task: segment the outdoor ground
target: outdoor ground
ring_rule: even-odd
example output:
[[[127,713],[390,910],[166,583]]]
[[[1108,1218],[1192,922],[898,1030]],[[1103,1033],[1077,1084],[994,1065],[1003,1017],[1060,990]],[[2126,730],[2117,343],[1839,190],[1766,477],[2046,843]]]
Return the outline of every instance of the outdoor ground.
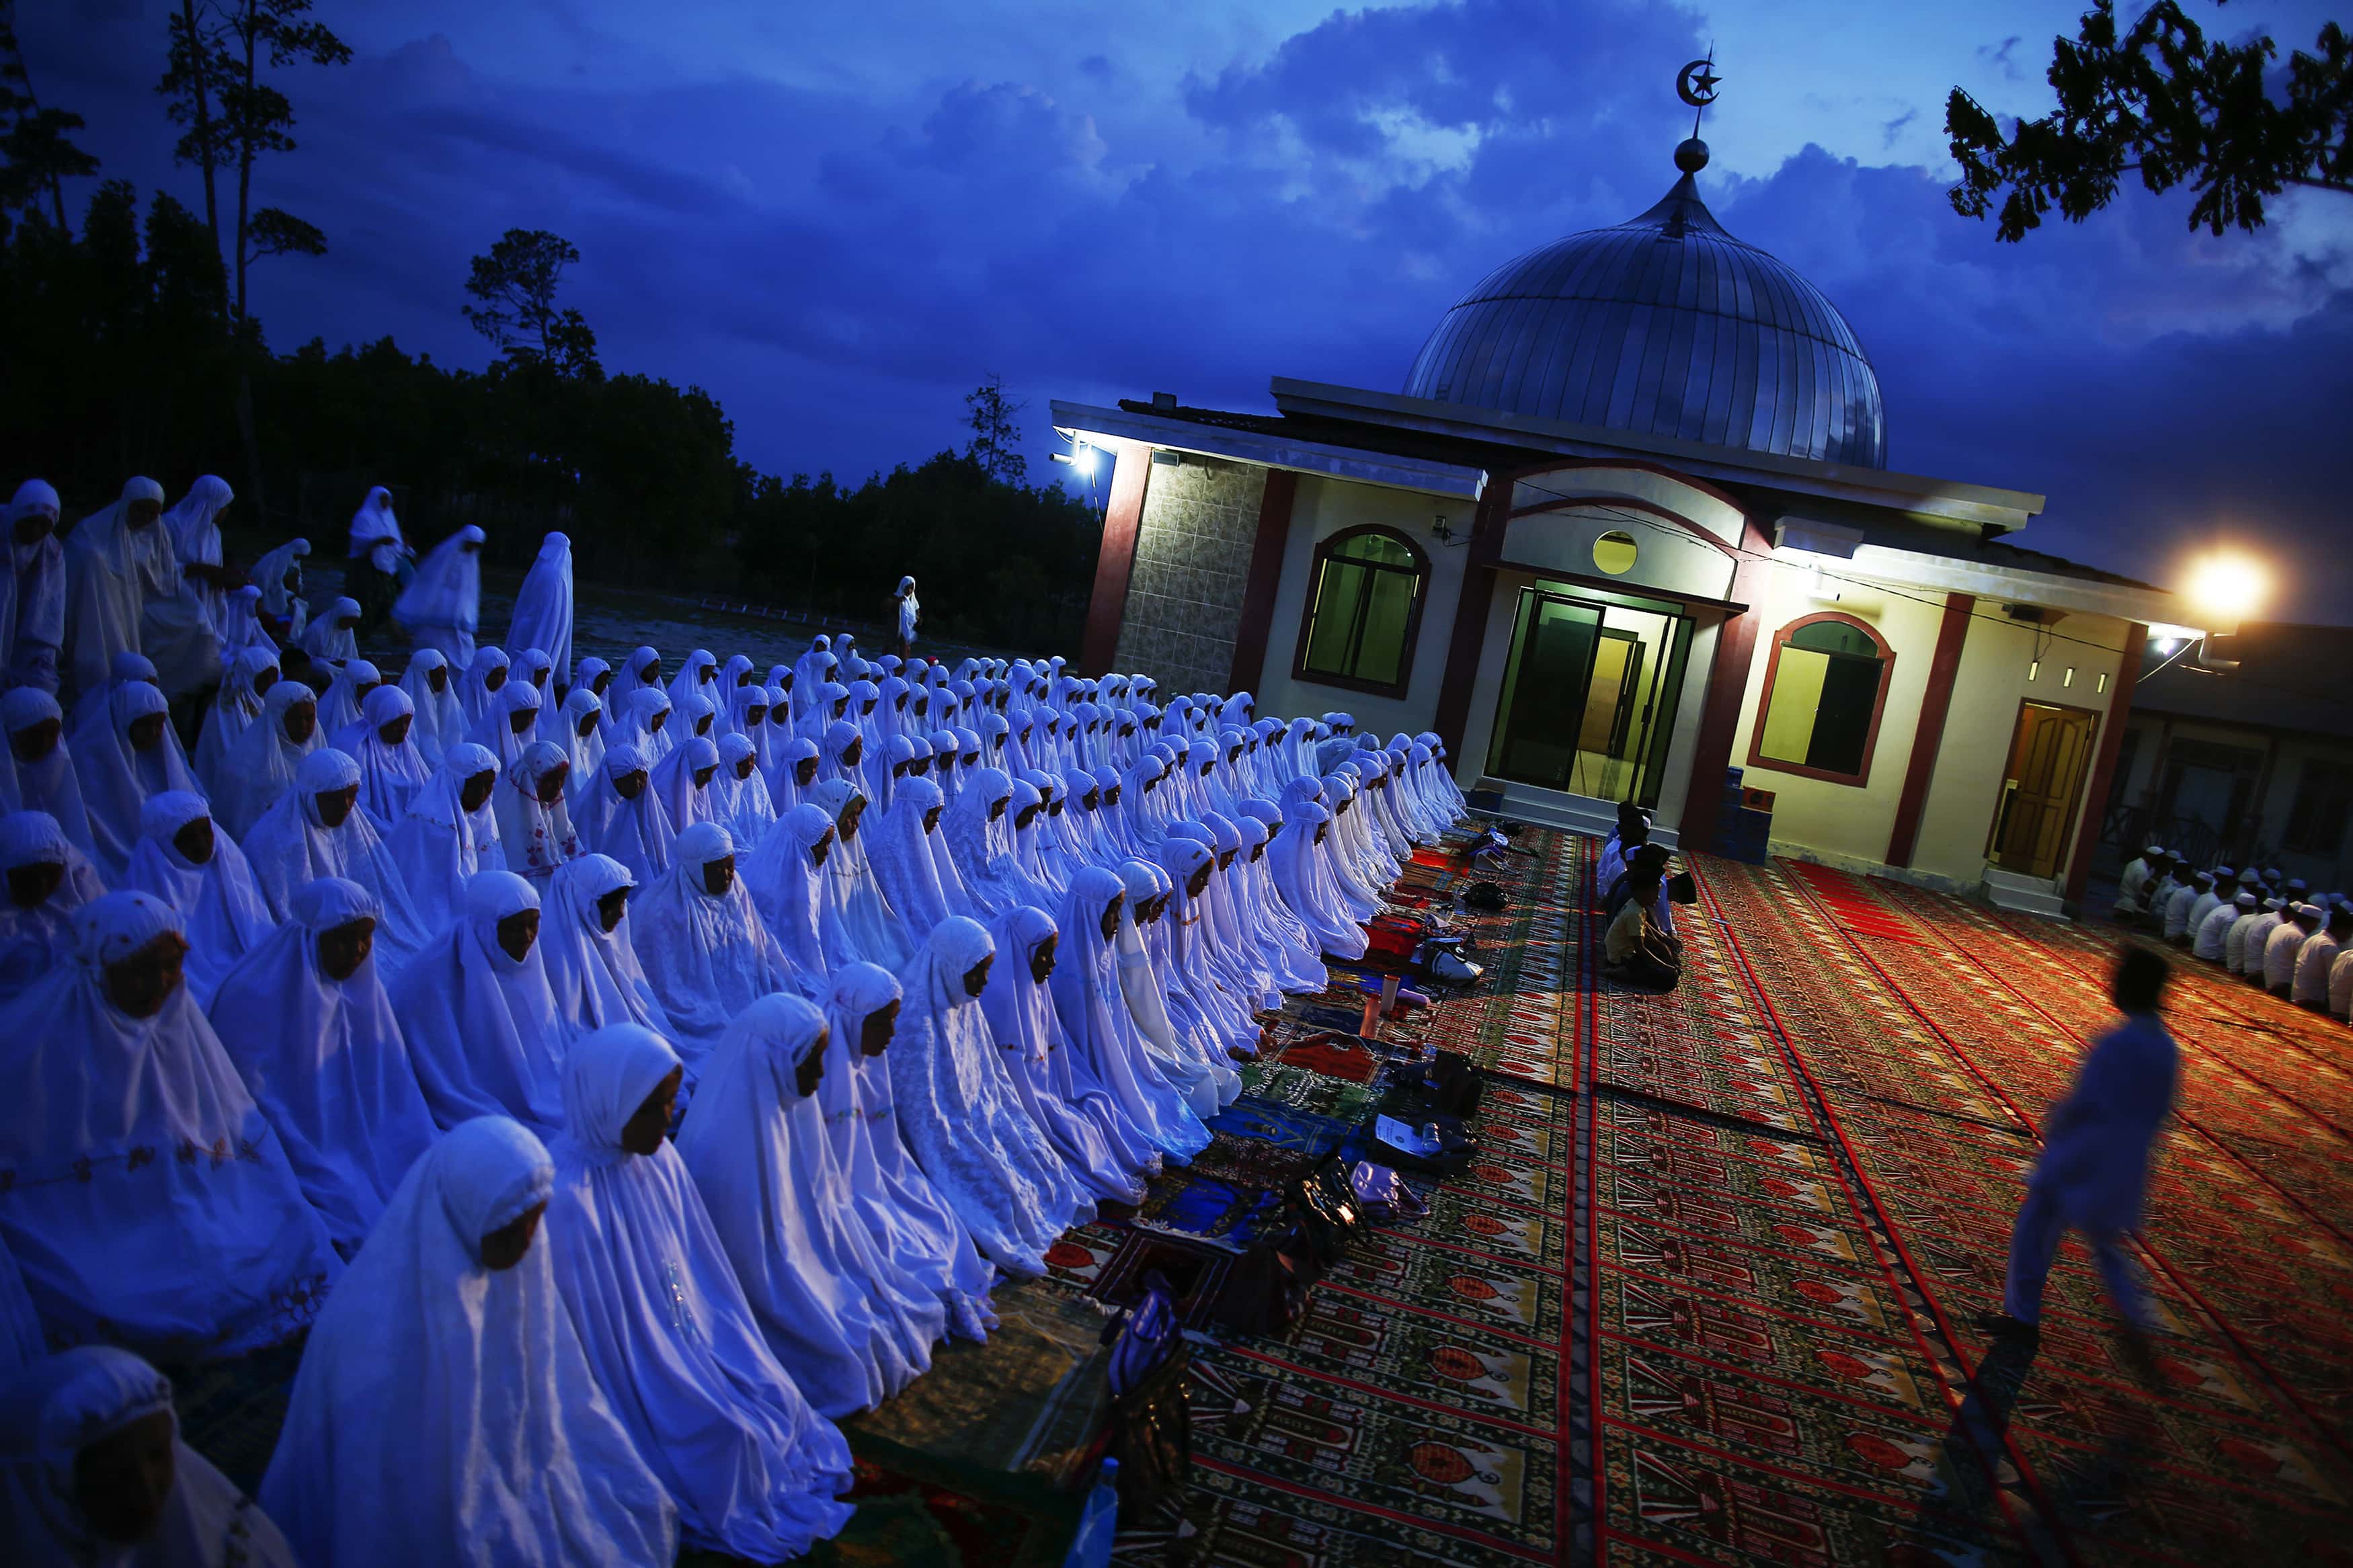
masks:
[[[2352,1561],[2353,1036],[2199,965],[2183,964],[2168,1020],[2184,1047],[2179,1112],[2154,1184],[2143,1258],[2168,1318],[2159,1392],[2145,1391],[2119,1360],[2089,1259],[2072,1241],[2052,1279],[2051,1319],[2037,1352],[1991,1349],[1969,1320],[1999,1301],[2009,1222],[2035,1149],[2032,1129],[2110,1012],[2102,994],[2114,931],[2001,917],[1961,901],[1783,861],[1762,867],[1694,857],[1702,901],[1683,915],[1691,963],[1678,994],[1639,997],[1596,982],[1599,919],[1586,910],[1593,844],[1530,828],[1502,880],[1512,910],[1477,921],[1490,982],[1365,1044],[1326,1036],[1356,1027],[1354,975],[1287,1007],[1274,1051],[1191,1168],[1158,1183],[1142,1212],[1082,1227],[1055,1248],[1050,1279],[1004,1293],[1008,1326],[987,1347],[953,1347],[910,1393],[853,1425],[861,1513],[820,1563],[1056,1564],[1074,1518],[1084,1435],[1101,1416],[1099,1329],[1150,1268],[1179,1284],[1195,1339],[1194,1486],[1182,1519],[1125,1533],[1119,1563],[1298,1568],[1404,1563],[1766,1562],[1793,1564]],[[1228,1341],[1206,1311],[1239,1247],[1279,1211],[1281,1185],[1334,1146],[1353,1152],[1388,1073],[1430,1037],[1490,1070],[1476,1164],[1434,1189],[1427,1220],[1385,1230],[1335,1268],[1280,1339]],[[290,1353],[185,1379],[189,1438],[243,1478],[268,1455]],[[1451,892],[1451,871],[1416,865],[1409,891]]]

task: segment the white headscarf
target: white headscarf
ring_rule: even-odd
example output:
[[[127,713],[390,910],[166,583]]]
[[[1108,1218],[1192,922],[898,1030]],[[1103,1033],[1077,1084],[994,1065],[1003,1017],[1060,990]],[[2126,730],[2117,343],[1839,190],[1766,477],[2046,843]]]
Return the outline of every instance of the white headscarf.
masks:
[[[670,722],[675,710],[668,693],[656,687],[645,687],[631,694],[617,713],[615,742],[636,744],[645,755],[649,765],[666,756],[677,742],[677,727]]]
[[[314,660],[332,667],[357,657],[357,645],[354,628],[362,612],[356,599],[340,595],[310,621],[296,641]]]
[[[494,757],[483,748],[463,742],[450,750],[387,837],[386,846],[426,933],[438,931],[462,915],[466,882],[481,869],[503,869],[496,820],[489,795],[471,813],[464,808],[464,786],[478,776],[489,774],[494,795],[498,774]]]
[[[657,763],[651,771],[650,786],[661,801],[668,819],[675,831],[681,833],[697,822],[717,821],[716,807],[707,782],[698,783],[698,776],[707,772],[715,779],[720,759],[715,742],[706,736],[690,736]]]
[[[234,499],[234,490],[224,479],[210,474],[197,478],[185,497],[164,514],[161,525],[169,531],[176,558],[183,567],[192,563],[219,566],[225,563],[222,536],[216,519]],[[192,595],[216,627],[220,627],[223,591],[210,584],[189,584]]]
[[[965,973],[995,952],[992,939],[977,922],[954,916],[939,924],[899,976],[907,1002],[888,1059],[900,1132],[931,1182],[968,1226],[983,1254],[1009,1271],[1033,1276],[1044,1272],[1043,1252],[1069,1225],[1092,1219],[1094,1209],[1016,1099],[991,1042],[985,1016],[965,986]]]
[[[0,874],[29,867],[58,866],[63,869],[57,886],[41,904],[21,907],[0,886],[0,1001],[5,1001],[71,958],[77,945],[73,924],[75,913],[107,891],[92,866],[63,832],[55,818],[41,811],[17,811],[0,816]]]
[[[140,835],[140,810],[148,796],[171,789],[203,795],[168,717],[168,701],[159,689],[141,680],[117,686],[74,736],[75,760],[100,868],[110,883],[121,883]],[[144,718],[158,721],[159,733],[146,751],[136,750],[131,737],[132,727]]]
[[[395,973],[422,945],[427,933],[390,852],[364,813],[354,806],[338,826],[328,827],[320,814],[317,797],[358,785],[358,764],[345,753],[327,748],[303,759],[293,784],[243,838],[241,846],[273,918],[290,919],[292,896],[302,884],[322,877],[343,877],[364,885],[380,903],[376,956],[387,974]]]
[[[317,695],[305,684],[281,679],[264,694],[261,714],[230,745],[220,772],[220,786],[214,799],[216,820],[240,840],[291,785],[303,759],[326,747],[318,719]],[[289,710],[308,707],[313,719],[309,734],[299,743],[288,735],[286,722]]]
[[[808,988],[762,921],[739,870],[722,896],[708,893],[705,867],[735,854],[731,837],[715,824],[698,823],[678,835],[673,868],[633,901],[634,942],[640,961],[673,1027],[670,1037],[686,1059],[691,1079],[737,1013],[760,996],[783,990],[800,994]]]
[[[707,696],[703,687],[717,677],[718,661],[709,650],[698,648],[691,652],[674,675],[668,687],[668,694],[674,707],[684,712],[689,696]]]
[[[57,490],[46,481],[33,478],[21,483],[5,511],[8,562],[14,570],[0,582],[0,677],[50,690],[58,684],[58,657],[65,637],[67,586],[63,545],[54,530],[62,510]],[[33,543],[21,543],[15,535],[17,523],[38,513],[49,525]]]
[[[608,710],[617,721],[627,712],[628,700],[638,690],[647,689],[660,689],[657,672],[660,656],[654,647],[640,645],[623,662],[611,685],[604,694]]]
[[[535,738],[538,717],[544,701],[542,692],[527,679],[510,679],[486,700],[482,711],[478,715],[465,738],[488,749],[500,758],[502,769],[512,767]]]
[[[1105,939],[1101,923],[1106,910],[1118,904],[1120,925],[1127,923],[1125,887],[1120,875],[1102,866],[1088,866],[1075,874],[1058,924],[1064,934],[1050,983],[1059,1021],[1079,1064],[1111,1097],[1122,1118],[1172,1160],[1181,1163],[1209,1145],[1211,1136],[1176,1086],[1161,1074],[1131,1016],[1122,989],[1116,939]]]
[[[804,981],[813,984],[820,982],[831,967],[824,953],[821,934],[821,900],[828,889],[823,870],[812,858],[821,843],[830,854],[834,826],[820,806],[806,803],[793,808],[739,867],[739,872],[765,925]]]
[[[607,745],[603,701],[586,685],[574,685],[562,702],[557,727],[561,736],[549,736],[565,747],[571,766],[566,792],[575,802],[594,780]]]
[[[414,554],[403,533],[393,509],[390,492],[385,486],[370,489],[350,523],[348,556],[353,560],[365,556],[376,570],[389,576],[396,571],[398,555]]]
[[[319,698],[320,727],[329,744],[335,744],[337,737],[362,720],[361,703],[366,694],[382,683],[382,673],[373,662],[354,656],[343,661],[332,670],[327,690]]]
[[[212,856],[202,864],[188,859],[173,839],[190,824],[209,818],[210,808],[202,796],[184,791],[166,791],[149,797],[142,808],[142,837],[131,858],[123,887],[153,895],[178,911],[190,946],[184,966],[185,980],[199,1006],[209,1008],[220,983],[233,965],[269,935],[276,924],[254,881],[240,848],[216,826]]]
[[[181,926],[174,911],[147,893],[113,892],[78,911],[76,956],[0,1008],[0,1079],[11,1087],[0,1108],[0,1167],[15,1173],[0,1198],[0,1229],[55,1340],[114,1342],[173,1362],[228,1357],[283,1340],[304,1325],[342,1268],[318,1217],[304,1200],[286,1155],[185,985],[174,987],[153,1016],[135,1019],[113,1005],[103,972]]]
[[[222,1045],[270,1121],[309,1200],[345,1254],[357,1250],[410,1165],[435,1141],[436,1130],[372,954],[340,983],[320,964],[319,940],[334,929],[379,914],[374,896],[354,881],[330,878],[308,882],[294,894],[292,915],[227,973],[208,1011]]]
[[[573,567],[569,540],[563,532],[548,532],[518,593],[509,631],[508,647],[518,648],[538,648],[547,653],[557,670],[568,670],[572,663],[574,616]]]
[[[768,786],[758,768],[755,742],[738,731],[723,736],[718,742],[719,768],[707,790],[712,805],[714,820],[727,827],[738,845],[755,849],[775,825],[777,815]]]
[[[481,645],[476,647],[472,658],[463,665],[452,667],[460,671],[454,679],[469,734],[491,707],[496,695],[512,683],[512,662],[504,650],[491,645]],[[494,674],[499,678],[499,685],[492,687],[490,680]]]
[[[387,988],[426,1100],[438,1126],[448,1129],[476,1116],[502,1114],[551,1132],[561,1125],[560,1067],[565,1035],[536,937],[519,961],[500,944],[498,925],[513,915],[542,908],[533,884],[508,871],[483,871],[468,883],[464,915],[435,937]]]
[[[552,803],[543,802],[539,795],[549,775],[569,765],[563,748],[543,741],[533,741],[523,747],[516,760],[505,769],[492,794],[504,868],[541,884],[560,866],[582,851],[562,789]]]
[[[836,1420],[896,1394],[929,1365],[929,1346],[944,1327],[936,1307],[932,1321],[912,1321],[899,1289],[903,1280],[860,1218],[851,1190],[832,1154],[818,1098],[799,1093],[796,1070],[825,1038],[825,1019],[814,1005],[797,995],[761,997],[734,1018],[706,1064],[703,1086],[680,1130],[677,1145],[772,1351],[818,1412]]]
[[[54,819],[66,838],[84,856],[95,862],[96,855],[74,755],[66,734],[63,712],[53,695],[33,687],[17,687],[0,696],[0,802],[15,809],[43,812]],[[47,753],[29,763],[16,758],[14,737],[47,722],[58,724],[57,739]]]
[[[352,755],[363,770],[360,805],[381,833],[389,834],[406,815],[408,804],[431,777],[432,768],[415,742],[416,718],[413,700],[398,686],[378,685],[363,699],[361,721],[334,739],[335,747]],[[384,740],[383,730],[404,717],[411,721],[397,744]]]
[[[419,642],[440,649],[458,665],[470,664],[479,621],[480,593],[480,546],[487,536],[479,526],[466,525],[440,542],[425,558],[394,605],[392,616]]]
[[[1158,1163],[1142,1140],[1113,1142],[1116,1111],[1101,1088],[1088,1079],[1084,1090],[1071,1070],[1071,1057],[1048,985],[1035,978],[1031,961],[1040,946],[1059,937],[1053,917],[1037,907],[1020,906],[1001,919],[992,933],[998,955],[980,1001],[1013,1094],[1081,1188],[1095,1198],[1141,1205],[1145,1194],[1138,1172],[1156,1169]]]
[[[458,699],[456,668],[447,656],[437,648],[426,647],[416,650],[402,676],[399,688],[409,696],[416,716],[412,737],[429,765],[438,767],[448,748],[462,742],[469,725]],[[432,677],[438,671],[442,677],[440,690],[434,690]]]
[[[629,870],[638,887],[649,888],[670,868],[675,832],[649,777],[634,797],[623,798],[615,782],[635,773],[650,773],[647,757],[638,744],[618,741],[606,751],[594,778],[576,798],[576,813],[580,842],[586,849],[610,856]]]
[[[679,1506],[685,1543],[767,1563],[797,1557],[848,1521],[852,1508],[832,1500],[852,1483],[849,1447],[839,1431],[812,1407],[769,1349],[682,1160],[667,1141],[648,1157],[630,1153],[619,1142],[625,1124],[680,1061],[659,1034],[624,1023],[576,1041],[564,1067],[566,1131],[552,1144],[556,1177],[546,1222],[554,1281],[600,1389]]]
[[[303,607],[301,563],[311,553],[309,540],[298,536],[263,553],[255,563],[249,578],[261,591],[259,608],[269,616],[290,623],[285,636],[290,639],[298,637],[304,628],[299,616]],[[284,581],[290,571],[299,579],[296,586],[290,588]]]
[[[676,1553],[676,1510],[598,1389],[554,1283],[545,1226],[513,1268],[488,1270],[480,1260],[481,1239],[552,1198],[554,1167],[540,1140],[506,1118],[481,1118],[453,1131],[411,1168],[351,1269],[352,1283],[322,1313],[307,1346],[261,1496],[303,1561],[343,1568],[412,1568],[424,1563],[505,1568],[669,1563]]]
[[[294,1557],[276,1525],[219,1470],[179,1439],[170,1381],[136,1355],[109,1346],[84,1346],[47,1357],[0,1385],[0,1534],[5,1534],[15,1568],[92,1568],[96,1563],[134,1568],[215,1568],[233,1563],[244,1568],[294,1568]],[[173,1479],[158,1525],[146,1540],[131,1548],[100,1538],[76,1500],[75,1465],[80,1451],[155,1414],[173,1416]]]
[[[192,593],[183,598],[179,562],[169,531],[160,521],[144,528],[130,529],[125,517],[133,501],[164,502],[164,489],[151,479],[135,478],[127,481],[117,501],[79,522],[62,549],[67,574],[65,675],[77,691],[88,691],[105,684],[111,657],[121,649],[147,654],[161,668],[169,664],[168,681],[174,690],[192,689],[218,676],[218,647]]]
[[[823,868],[830,890],[820,897],[820,934],[830,963],[864,960],[891,967],[904,963],[910,949],[920,949],[923,932],[911,929],[892,907],[875,877],[862,841],[864,798],[849,781],[837,779],[821,782],[809,792],[809,800],[827,811],[836,826],[836,844]]]
[[[239,651],[232,660],[213,702],[207,707],[193,761],[194,771],[208,795],[220,790],[229,749],[261,712],[265,690],[274,683],[279,661],[275,648],[248,647]]]
[[[632,925],[626,900],[617,922],[607,931],[598,904],[609,895],[636,886],[628,870],[610,858],[591,852],[566,863],[554,874],[543,902],[540,950],[560,1018],[573,1037],[618,1024],[636,1024],[669,1037],[672,1028],[635,952]]]

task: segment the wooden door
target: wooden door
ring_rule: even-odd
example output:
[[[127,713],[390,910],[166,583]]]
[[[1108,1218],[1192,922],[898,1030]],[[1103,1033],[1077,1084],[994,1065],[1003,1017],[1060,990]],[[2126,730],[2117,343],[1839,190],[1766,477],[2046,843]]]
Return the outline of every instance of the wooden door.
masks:
[[[2080,805],[2079,795],[2089,767],[2097,716],[2086,710],[2029,701],[2022,703],[2010,746],[1988,858],[2021,875],[2042,878],[2054,876]]]

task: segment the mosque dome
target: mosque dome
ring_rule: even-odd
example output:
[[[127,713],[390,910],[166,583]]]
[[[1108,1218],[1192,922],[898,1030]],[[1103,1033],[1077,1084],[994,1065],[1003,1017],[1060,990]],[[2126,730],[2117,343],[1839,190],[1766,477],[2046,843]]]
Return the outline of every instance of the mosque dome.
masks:
[[[1700,198],[1693,177],[1707,158],[1696,138],[1675,150],[1683,177],[1655,206],[1621,225],[1575,234],[1523,255],[1493,271],[1453,305],[1422,347],[1403,390],[1407,395],[1525,416],[1870,468],[1885,467],[1883,399],[1874,370],[1851,326],[1818,289],[1784,263],[1726,233]]]

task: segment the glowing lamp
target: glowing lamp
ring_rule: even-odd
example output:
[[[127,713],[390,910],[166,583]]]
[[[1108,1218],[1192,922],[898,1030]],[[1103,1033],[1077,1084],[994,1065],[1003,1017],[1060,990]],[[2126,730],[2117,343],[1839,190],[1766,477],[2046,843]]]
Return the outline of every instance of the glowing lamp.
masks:
[[[2221,554],[2205,557],[2192,567],[2187,592],[2189,600],[2213,620],[2234,623],[2255,612],[2266,595],[2269,586],[2268,574],[2259,564],[2241,555]]]

